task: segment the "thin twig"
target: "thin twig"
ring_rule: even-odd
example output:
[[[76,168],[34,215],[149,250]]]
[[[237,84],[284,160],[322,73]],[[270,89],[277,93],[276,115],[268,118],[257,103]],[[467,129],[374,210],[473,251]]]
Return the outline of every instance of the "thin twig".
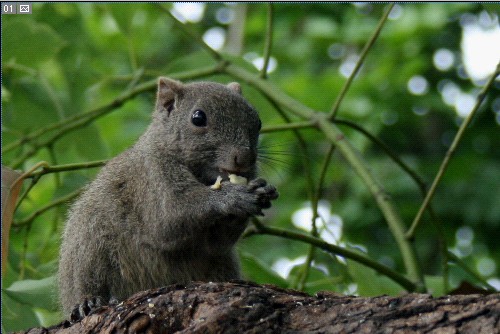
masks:
[[[364,135],[387,154],[394,162],[398,165],[413,179],[420,189],[424,197],[427,193],[426,184],[421,177],[402,160],[397,155],[394,151],[380,139],[361,126],[351,121],[340,119],[334,119],[333,123],[347,126]],[[299,129],[315,127],[317,122],[311,121],[303,121],[301,122],[296,122],[284,124],[269,126],[262,128],[261,133],[266,133]]]
[[[312,224],[311,234],[314,238],[319,236],[318,229],[316,225],[316,220],[319,216],[318,210],[318,206],[322,193],[323,185],[331,158],[333,153],[335,149],[335,145],[331,144],[327,153],[322,167],[318,184],[316,188],[316,192],[313,196],[312,203],[312,210],[313,212],[311,226]],[[315,246],[311,245],[305,262],[303,271],[302,276],[298,285],[298,289],[302,291],[305,287],[308,277],[311,266],[315,256]]]
[[[295,122],[284,124],[275,125],[263,127],[260,132],[261,133],[277,132],[280,131],[295,130],[299,129],[315,127],[315,123],[311,121],[307,121],[303,122]]]
[[[268,9],[267,26],[265,43],[264,54],[264,58],[263,67],[261,71],[260,77],[264,79],[268,78],[267,77],[267,70],[271,53],[273,37],[273,11],[274,13],[273,5],[272,3],[268,3]]]
[[[36,170],[41,167],[46,167],[50,165],[45,161],[40,161],[42,162],[39,162],[33,166],[27,171],[22,174],[11,186],[12,189],[18,182],[22,182],[27,178]],[[39,178],[34,178],[28,188],[19,199],[16,204],[14,211],[15,212],[18,208],[20,204],[26,197],[29,192],[39,180]]]
[[[19,221],[12,224],[12,226],[17,228],[29,225],[39,216],[49,210],[67,202],[76,197],[82,192],[82,189],[78,189],[64,196],[59,198],[35,211],[27,217]]]
[[[473,277],[475,279],[480,282],[490,290],[493,291],[497,291],[497,289],[491,285],[482,277],[474,271],[468,267],[466,263],[460,258],[455,254],[452,252],[448,251],[448,257],[451,262],[453,262],[460,267],[467,273]]]
[[[333,120],[336,116],[342,101],[346,94],[349,89],[352,82],[358,73],[363,63],[366,56],[377,39],[379,35],[381,30],[385,23],[391,11],[395,4],[393,3],[388,6],[386,11],[380,20],[373,34],[364,47],[358,60],[351,74],[345,83],[334,104],[329,114],[328,119]]]
[[[428,206],[436,190],[439,183],[447,168],[451,158],[453,155],[467,127],[470,123],[484,100],[488,91],[493,84],[497,76],[500,75],[500,62],[495,71],[481,91],[478,96],[475,106],[460,126],[458,131],[454,139],[443,160],[431,186],[410,228],[406,234],[406,237],[410,239],[414,237],[415,232],[420,222],[424,212]]]
[[[38,71],[38,77],[42,86],[45,90],[49,99],[53,103],[54,107],[56,110],[59,117],[59,118],[63,119],[64,118],[66,113],[65,112],[60,100],[57,95],[50,83],[42,73]]]
[[[27,196],[31,189],[35,186],[42,176],[53,173],[58,173],[60,172],[91,168],[103,166],[108,160],[102,160],[100,161],[95,161],[91,162],[70,164],[60,165],[55,165],[51,166],[46,162],[41,162],[37,164],[27,172],[23,174],[23,179],[31,179],[32,181],[27,189],[19,199],[17,203],[14,211],[16,211],[19,207],[22,202]],[[41,167],[43,168],[37,172],[36,170]]]
[[[314,187],[314,183],[311,169],[309,164],[308,155],[307,142],[303,137],[298,130],[300,128],[294,128],[292,125],[291,128],[299,144],[299,148],[301,151],[302,162],[307,183],[307,189],[309,197],[313,196],[314,192],[315,192]],[[290,119],[277,103],[273,100],[268,98],[268,100],[273,106],[280,115],[288,124],[292,124]]]
[[[204,48],[217,62],[223,60],[222,56],[215,50],[210,47],[209,45],[204,42],[200,35],[195,32],[186,25],[181,22],[170,12],[175,10],[170,10],[166,8],[160,4],[157,4],[157,7],[161,9],[164,12],[173,20],[174,24],[178,27],[198,44]],[[178,13],[176,12],[176,15],[183,16]]]
[[[51,159],[51,164],[53,165],[57,165],[57,158],[56,153],[54,149],[54,145],[50,145],[46,147],[48,151]],[[55,183],[55,187],[58,188],[59,188],[61,181],[58,173],[54,175]]]
[[[309,245],[309,247],[306,259],[299,274],[297,278],[298,283],[292,285],[292,288],[300,291],[304,291],[310,271],[313,262],[316,254],[316,247],[313,245]]]
[[[403,161],[402,161],[394,151],[380,139],[361,126],[353,122],[347,120],[335,119],[333,122],[340,125],[345,125],[363,134],[382,150],[399,166],[412,178],[419,187],[421,191],[425,197],[426,191],[426,185],[422,178],[410,167]]]
[[[78,163],[59,165],[51,165],[53,166],[48,165],[44,166],[41,170],[32,172],[27,175],[26,178],[33,178],[45,175],[46,174],[57,173],[67,171],[72,171],[76,170],[93,168],[98,167],[104,166],[108,160],[100,160],[88,162]]]
[[[19,274],[18,279],[19,281],[24,280],[25,276],[27,260],[26,262],[27,252],[27,251],[29,244],[29,234],[31,231],[31,225],[28,225],[27,229],[26,227],[23,243],[23,247],[19,261]]]
[[[16,212],[22,202],[24,201],[28,194],[37,183],[39,181],[39,177],[34,177],[36,178],[32,178],[30,185],[28,187],[24,192],[19,198],[17,202],[15,207],[14,212]]]

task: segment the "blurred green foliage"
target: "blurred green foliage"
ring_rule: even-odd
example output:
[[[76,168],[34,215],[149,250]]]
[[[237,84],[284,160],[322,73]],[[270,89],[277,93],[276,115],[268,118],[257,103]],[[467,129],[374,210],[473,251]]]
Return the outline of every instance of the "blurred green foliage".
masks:
[[[2,15],[2,148],[37,130],[109,103],[135,85],[163,75],[199,69],[216,64],[212,57],[192,38],[176,26],[171,18],[155,4],[129,3],[33,3],[33,15]],[[357,123],[382,140],[430,185],[462,120],[456,110],[461,106],[446,102],[445,86],[474,98],[486,78],[472,80],[464,68],[461,45],[466,24],[477,24],[487,30],[497,28],[499,6],[464,3],[397,4],[340,107],[337,117]],[[328,112],[366,42],[374,31],[385,8],[386,4],[275,4],[272,55],[276,67],[269,75],[269,80],[295,99],[316,110]],[[495,82],[474,122],[466,132],[433,200],[433,206],[442,225],[448,246],[469,268],[498,289],[500,270],[500,247],[497,239],[500,232],[500,112],[499,81]],[[58,249],[67,206],[61,205],[44,213],[28,224],[11,228],[7,270],[2,281],[2,317],[4,330],[13,330],[58,322],[54,276],[57,269]],[[364,295],[396,294],[403,290],[398,284],[358,263],[315,250],[313,264],[304,280],[304,262],[310,249],[308,244],[268,235],[254,235],[239,242],[244,276],[257,282],[304,288],[308,292],[327,290]],[[323,182],[320,211],[327,228],[319,221],[320,236],[327,241],[359,251],[399,272],[404,272],[401,255],[379,209],[367,188],[339,153],[335,151]],[[56,165],[109,159],[130,146],[147,127],[154,102],[154,89],[137,96],[86,126],[70,131],[15,166],[17,159],[33,148],[28,143],[2,153],[2,164],[26,170],[41,160]],[[281,197],[267,213],[262,223],[281,228],[300,229],[292,223],[302,217],[302,226],[311,226],[310,193],[304,171],[304,154],[293,131],[263,133],[261,146],[275,161],[262,161],[260,174],[278,187]],[[196,34],[207,37],[207,31],[215,27],[221,27],[226,37],[222,55],[237,64],[258,73],[251,63],[263,56],[268,5],[264,4],[221,4],[190,4],[202,10],[201,16],[185,23]],[[396,204],[408,228],[422,201],[418,187],[378,146],[351,128],[339,125]],[[45,205],[80,188],[94,177],[98,170],[91,168],[43,176],[36,184],[15,213],[14,225]],[[416,234],[415,245],[429,290],[436,294],[444,294],[442,261],[436,229],[426,215]],[[316,183],[330,143],[315,129],[302,129],[301,133],[307,144],[307,165]],[[259,110],[264,126],[282,124],[283,120],[266,98],[253,87],[243,83],[244,96]],[[449,280],[452,289],[465,279],[477,285],[483,284],[459,266],[451,265]],[[447,69],[438,69],[435,64],[436,50],[447,49],[452,56],[452,63]],[[408,84],[416,76],[424,77],[427,85],[421,93],[410,92]],[[223,82],[234,80],[227,75],[216,74],[202,79]],[[238,42],[243,44],[241,52],[233,53]],[[39,139],[49,138],[48,132]]]

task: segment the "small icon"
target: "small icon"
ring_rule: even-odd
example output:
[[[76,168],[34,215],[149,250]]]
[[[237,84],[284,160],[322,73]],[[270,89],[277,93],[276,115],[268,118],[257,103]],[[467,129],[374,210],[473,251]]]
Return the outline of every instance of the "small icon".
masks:
[[[18,3],[17,13],[20,14],[31,14],[32,12],[32,4],[30,3],[20,3],[19,5]]]
[[[3,3],[1,4],[2,10],[2,14],[16,14],[17,10],[16,10],[17,8],[15,3]]]

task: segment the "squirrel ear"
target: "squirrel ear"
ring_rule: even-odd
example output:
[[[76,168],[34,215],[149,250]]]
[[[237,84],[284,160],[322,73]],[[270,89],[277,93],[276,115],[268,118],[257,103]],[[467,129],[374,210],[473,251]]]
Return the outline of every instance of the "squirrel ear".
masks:
[[[166,111],[170,113],[173,109],[176,98],[182,91],[184,86],[181,82],[164,77],[160,77],[158,81],[158,87],[157,96],[156,107],[159,112]]]
[[[179,93],[182,89],[184,85],[179,81],[164,77],[160,77],[158,81],[158,94],[166,92],[170,90],[174,92],[175,93]]]
[[[239,83],[235,82],[232,82],[228,84],[227,87],[232,90],[236,92],[241,95],[242,93],[241,87]]]

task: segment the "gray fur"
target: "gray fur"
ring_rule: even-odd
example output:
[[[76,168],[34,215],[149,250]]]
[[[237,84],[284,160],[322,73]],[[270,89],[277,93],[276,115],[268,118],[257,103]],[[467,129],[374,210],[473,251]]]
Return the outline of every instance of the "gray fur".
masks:
[[[256,170],[257,144],[260,122],[257,112],[241,95],[240,86],[236,83],[225,85],[205,82],[186,84],[160,77],[156,107],[152,123],[135,145],[109,162],[71,208],[64,231],[60,254],[59,281],[61,301],[65,315],[86,297],[100,296],[106,300],[112,297],[123,299],[138,291],[174,283],[183,283],[195,280],[222,281],[239,277],[239,266],[233,247],[246,226],[248,217],[260,214],[278,195],[275,188],[261,179],[254,180]],[[190,121],[195,110],[203,110],[207,116],[207,127],[197,127]],[[230,184],[226,178],[232,172],[252,180],[247,186]],[[209,189],[219,174],[225,179],[220,190]]]

